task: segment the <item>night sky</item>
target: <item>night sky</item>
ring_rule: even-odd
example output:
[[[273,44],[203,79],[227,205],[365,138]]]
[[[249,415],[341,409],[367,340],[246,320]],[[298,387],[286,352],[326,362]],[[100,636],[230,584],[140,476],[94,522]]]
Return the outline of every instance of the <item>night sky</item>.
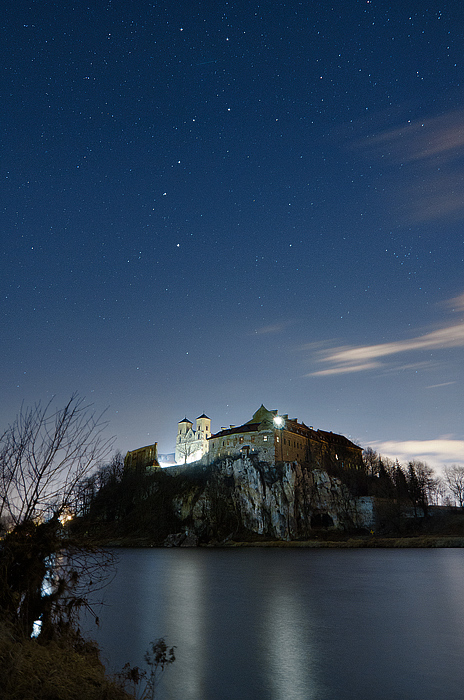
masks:
[[[464,461],[463,395],[464,299],[464,9],[461,2],[398,2],[339,0],[333,2],[173,1],[62,2],[3,0],[1,12],[1,232],[0,280],[2,363],[0,429],[13,420],[22,403],[48,402],[61,407],[75,391],[105,413],[122,453],[158,440],[159,452],[173,452],[178,420],[208,414],[214,431],[247,421],[261,403],[317,428],[342,433],[363,446],[371,445],[390,457],[425,459],[431,466]]]

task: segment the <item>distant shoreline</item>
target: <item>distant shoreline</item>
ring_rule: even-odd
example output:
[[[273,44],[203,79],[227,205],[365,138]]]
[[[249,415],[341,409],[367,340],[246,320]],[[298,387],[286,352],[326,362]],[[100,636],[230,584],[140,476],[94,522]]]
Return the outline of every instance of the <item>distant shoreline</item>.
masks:
[[[341,540],[315,540],[295,541],[273,540],[239,541],[230,540],[226,542],[203,544],[192,548],[210,549],[263,548],[282,548],[289,549],[298,548],[319,549],[378,548],[464,548],[464,537],[448,536],[422,536],[400,537],[353,537]],[[92,543],[104,547],[127,548],[146,548],[167,549],[168,547],[153,542],[145,538],[125,538],[93,540]],[[193,549],[190,547],[181,547],[172,547],[177,548]]]
[[[464,548],[464,537],[414,537],[382,538],[372,537],[370,538],[352,538],[341,541],[321,541],[317,540],[299,541],[278,541],[243,543],[235,543],[225,546],[242,547],[268,547],[291,548],[327,548],[331,549],[348,548]]]

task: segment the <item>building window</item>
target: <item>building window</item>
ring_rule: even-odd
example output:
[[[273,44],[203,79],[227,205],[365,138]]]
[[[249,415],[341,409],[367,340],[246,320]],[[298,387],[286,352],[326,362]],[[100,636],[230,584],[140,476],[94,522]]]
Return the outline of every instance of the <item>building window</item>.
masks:
[[[265,435],[263,437],[263,441],[267,441],[268,437],[269,436]]]

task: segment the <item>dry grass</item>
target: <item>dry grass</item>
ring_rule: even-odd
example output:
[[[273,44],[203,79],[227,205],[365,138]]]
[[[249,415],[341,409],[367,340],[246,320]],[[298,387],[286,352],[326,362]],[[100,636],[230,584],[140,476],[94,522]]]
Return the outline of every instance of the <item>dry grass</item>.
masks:
[[[83,644],[78,652],[71,644],[65,642],[42,644],[32,639],[17,640],[8,626],[0,624],[0,697],[4,700],[129,700],[130,696],[114,682],[105,676],[105,670],[98,656],[98,651],[93,644]]]

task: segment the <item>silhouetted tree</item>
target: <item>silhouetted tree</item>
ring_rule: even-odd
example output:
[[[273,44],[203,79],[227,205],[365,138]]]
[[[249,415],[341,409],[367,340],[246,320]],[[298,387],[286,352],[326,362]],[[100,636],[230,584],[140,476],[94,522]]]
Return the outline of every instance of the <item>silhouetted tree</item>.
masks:
[[[464,466],[452,465],[444,469],[445,480],[447,487],[462,509],[464,506]]]
[[[379,458],[378,467],[376,495],[382,498],[389,499],[394,498],[395,490],[394,482],[392,477],[393,471],[387,459]]]
[[[369,477],[377,476],[379,472],[379,464],[380,458],[376,451],[372,447],[368,447],[363,450],[363,462],[366,472]]]
[[[79,589],[79,576],[93,566],[83,550],[64,536],[63,522],[74,514],[76,502],[76,487],[82,480],[104,457],[113,442],[104,436],[105,423],[75,394],[62,409],[53,409],[51,402],[43,407],[40,403],[31,408],[22,407],[17,417],[0,438],[0,517],[7,517],[11,523],[11,529],[0,544],[0,610],[3,618],[13,623],[27,636],[31,636],[35,622],[40,622],[41,634],[52,636],[53,629],[70,623],[79,607],[86,604],[86,598]]]
[[[408,487],[408,483],[404,471],[397,459],[394,466],[393,476],[396,492],[396,498],[399,500],[404,500],[408,499],[409,494]]]
[[[408,494],[414,508],[414,512],[417,517],[417,508],[421,508],[425,516],[428,514],[428,507],[431,490],[433,486],[433,469],[425,463],[414,460],[408,463],[408,467],[406,477],[408,488]]]

